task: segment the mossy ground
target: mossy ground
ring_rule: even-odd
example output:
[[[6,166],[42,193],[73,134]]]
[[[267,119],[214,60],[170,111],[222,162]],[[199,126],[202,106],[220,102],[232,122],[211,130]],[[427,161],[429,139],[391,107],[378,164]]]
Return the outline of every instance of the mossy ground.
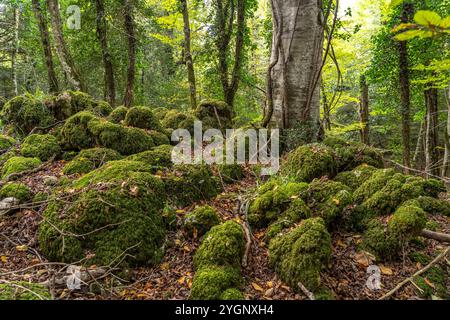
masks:
[[[51,296],[48,289],[38,284],[31,283],[23,281],[18,282],[4,283],[0,283],[0,300],[51,300]]]
[[[116,151],[111,149],[103,148],[92,148],[83,150],[71,161],[63,167],[63,173],[67,175],[76,174],[83,174],[88,173],[102,166],[107,162],[112,161],[119,160],[123,157]]]

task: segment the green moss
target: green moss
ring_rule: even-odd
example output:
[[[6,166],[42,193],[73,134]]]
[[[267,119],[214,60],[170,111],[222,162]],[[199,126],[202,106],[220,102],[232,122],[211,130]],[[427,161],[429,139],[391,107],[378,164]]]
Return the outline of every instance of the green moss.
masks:
[[[63,173],[67,175],[76,174],[82,174],[90,172],[100,167],[107,162],[121,159],[121,155],[114,150],[105,148],[94,148],[82,150],[71,162],[63,167]]]
[[[210,266],[229,266],[240,269],[242,256],[244,252],[245,243],[244,236],[244,232],[241,226],[237,223],[233,221],[229,221],[220,225],[214,226],[205,236],[201,245],[196,252],[194,258],[194,266],[196,270]]]
[[[15,97],[6,103],[3,108],[0,115],[4,123],[10,125],[17,134],[22,135],[26,135],[32,131],[35,127],[46,127],[54,123],[55,120],[47,106],[39,100],[29,94]]]
[[[232,300],[236,301],[241,300],[245,300],[245,298],[242,292],[239,290],[235,288],[231,288],[224,291],[220,298],[220,300]]]
[[[172,151],[173,147],[167,145],[163,145],[154,148],[148,151],[129,156],[126,160],[144,162],[144,163],[157,170],[165,168],[170,168],[173,166],[172,157]]]
[[[378,168],[382,168],[384,167],[382,155],[378,150],[374,148],[361,143],[353,142],[349,142],[333,137],[327,137],[323,142],[323,144],[331,148],[335,151],[338,170],[340,172],[350,170],[360,165],[365,164]]]
[[[79,151],[79,150],[91,148],[95,146],[95,137],[88,129],[88,125],[91,120],[96,119],[95,115],[90,112],[80,112],[67,120],[61,130],[60,135],[61,143],[65,150],[72,150]]]
[[[339,173],[333,180],[341,183],[347,186],[354,191],[366,181],[371,178],[371,177],[376,170],[376,168],[372,166],[366,165],[368,164],[364,164],[357,167],[351,171],[347,171]]]
[[[236,293],[230,293],[227,289],[234,289],[239,286],[242,281],[242,277],[240,276],[239,269],[228,267],[211,266],[206,268],[201,269],[196,273],[194,278],[190,296],[190,299],[195,300],[220,300],[230,296],[235,297]]]
[[[443,215],[449,217],[450,215],[450,203],[447,201],[434,198],[426,196],[423,196],[416,199],[419,203],[420,207],[427,213],[430,214],[439,215]]]
[[[361,203],[370,198],[375,193],[383,188],[391,178],[395,175],[395,171],[392,169],[382,169],[374,172],[371,177],[357,188],[354,193],[354,198],[357,203]]]
[[[109,121],[116,124],[121,124],[123,120],[124,121],[129,109],[127,107],[123,106],[118,106],[120,107],[116,107],[110,114],[108,118]]]
[[[188,131],[193,135],[194,123],[197,119],[192,115],[188,113],[182,112],[180,112],[176,110],[169,110],[171,111],[167,112],[164,118],[161,122],[161,123],[164,128],[179,129],[185,129],[190,130]]]
[[[350,188],[338,182],[327,180],[314,180],[309,186],[307,190],[302,195],[302,196],[307,204],[311,209],[313,213],[313,216],[323,218],[327,226],[329,226],[339,218],[341,218],[343,212],[346,207],[353,203],[353,196]]]
[[[14,156],[6,161],[3,166],[1,173],[3,179],[10,175],[11,174],[15,173],[19,173],[33,169],[39,166],[42,162],[37,158],[28,158],[16,156]]]
[[[218,170],[224,182],[224,183],[228,183],[230,184],[235,183],[243,179],[245,176],[244,168],[241,165],[237,164],[220,164],[222,165],[218,165]]]
[[[165,227],[161,213],[165,205],[164,186],[161,180],[149,173],[133,171],[132,164],[125,170],[123,168],[127,163],[122,162],[122,174],[113,176],[106,174],[99,183],[93,179],[82,192],[57,194],[55,200],[51,201],[43,214],[45,218],[39,229],[39,242],[41,250],[50,261],[61,261],[71,263],[85,257],[87,252],[95,252],[94,256],[83,263],[87,264],[108,265],[114,262],[119,263],[122,257],[126,264],[133,265],[154,264],[159,263],[162,257],[165,238]],[[69,195],[73,196],[68,200],[62,201],[57,199]],[[76,181],[73,186],[76,190],[80,182]],[[65,231],[63,235],[57,229]],[[102,172],[109,170],[105,168]]]
[[[46,161],[55,156],[59,156],[61,152],[61,149],[56,139],[53,135],[46,134],[42,135],[34,134],[27,137],[24,141],[21,146],[21,154],[25,157],[33,157],[38,158],[43,161]]]
[[[153,114],[152,110],[147,107],[134,107],[129,109],[124,120],[124,125],[144,129],[153,130],[157,130],[155,131],[161,130],[161,125],[159,121]]]
[[[274,267],[280,278],[293,288],[297,290],[299,281],[313,292],[319,289],[320,285],[320,272],[328,262],[331,257],[331,238],[326,229],[323,219],[319,218],[312,218],[303,221],[300,226],[286,234],[275,238],[270,242],[269,251],[269,256],[270,264]]]
[[[166,187],[166,192],[170,200],[176,205],[184,207],[201,200],[206,200],[214,198],[221,190],[220,184],[217,178],[213,176],[211,169],[205,165],[176,165],[168,176],[163,177]]]
[[[69,151],[67,152],[63,152],[62,157],[61,155],[62,160],[66,161],[70,161],[74,159],[78,154],[78,152],[74,151]]]
[[[80,112],[85,111],[93,112],[100,115],[104,112],[106,102],[102,102],[100,106],[97,108],[99,103],[93,98],[87,94],[79,91],[65,91],[56,97],[54,103],[51,107],[56,119],[61,120],[67,119]]]
[[[423,253],[415,251],[416,252],[412,252],[408,255],[412,262],[419,263],[425,266],[426,265],[430,262],[431,262],[431,258],[427,255]]]
[[[114,110],[108,102],[104,101],[99,101],[95,107],[94,109],[94,113],[99,116],[102,117],[108,117],[112,112]]]
[[[0,300],[51,300],[51,296],[47,288],[39,284],[20,281],[21,282],[0,283]]]
[[[0,134],[0,152],[5,151],[9,149],[15,144],[15,140],[12,138],[5,135]]]
[[[32,195],[31,191],[28,186],[25,185],[20,183],[7,183],[1,188],[0,193],[0,198],[2,199],[10,197],[13,197],[17,199],[22,203],[29,201],[32,197]]]
[[[46,192],[38,192],[33,198],[32,202],[34,203],[38,203],[46,201],[49,198],[49,194]]]
[[[223,130],[232,128],[233,111],[231,107],[226,103],[222,101],[214,100],[205,100],[201,102],[196,110],[195,115],[202,122],[204,129],[208,129],[212,128],[217,129],[221,129]]]
[[[161,121],[162,120],[163,120],[166,115],[169,111],[167,108],[161,107],[159,107],[152,110],[154,115],[156,118],[157,119]]]
[[[248,213],[249,213],[248,219],[251,225],[258,227],[264,227],[277,220],[280,216],[289,206],[292,200],[299,196],[301,192],[307,189],[308,185],[305,183],[298,183],[292,182],[284,183],[281,181],[273,179],[263,185],[259,188],[257,197],[251,202]]]
[[[336,173],[336,165],[333,150],[325,146],[317,144],[308,145],[302,146],[290,153],[282,165],[281,170],[282,175],[289,177],[299,182],[310,182],[316,178],[320,178],[324,176],[333,177]]]
[[[449,272],[438,266],[434,266],[429,269],[426,273],[414,278],[414,282],[423,290],[418,294],[424,298],[429,298],[433,296],[433,295],[446,300],[450,297],[449,292],[447,285],[449,277],[448,273]]]
[[[217,225],[221,222],[220,218],[218,214],[212,207],[208,206],[204,206],[196,208],[185,216],[183,228],[188,235],[192,236],[196,231],[199,236],[203,235],[207,232],[213,227]]]
[[[147,133],[151,136],[155,146],[168,145],[170,145],[170,141],[168,136],[164,133],[157,131],[152,130]]]

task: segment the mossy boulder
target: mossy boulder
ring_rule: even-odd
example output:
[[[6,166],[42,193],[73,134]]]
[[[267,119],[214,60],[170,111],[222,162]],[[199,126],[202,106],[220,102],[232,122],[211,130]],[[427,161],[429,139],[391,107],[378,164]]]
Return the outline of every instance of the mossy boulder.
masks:
[[[40,134],[34,134],[27,137],[24,141],[21,146],[21,154],[25,157],[32,157],[38,158],[43,161],[46,161],[53,157],[58,157],[61,153],[61,148],[58,143],[56,138],[52,135],[48,134],[38,135]]]
[[[37,158],[29,158],[17,156],[13,156],[5,162],[1,171],[1,174],[3,179],[14,173],[19,173],[30,170],[34,169],[41,165],[43,163]]]
[[[111,149],[103,148],[94,148],[90,149],[86,149],[81,151],[74,159],[64,166],[63,173],[67,175],[78,174],[84,174],[92,171],[100,167],[107,162],[112,161],[119,160],[123,157],[116,151]]]
[[[23,281],[15,281],[8,283],[0,283],[0,300],[51,300],[51,296],[48,289],[42,285],[35,283],[31,283]]]
[[[300,226],[286,234],[278,236],[271,241],[269,247],[269,259],[270,263],[282,280],[297,291],[299,281],[310,290],[314,292],[320,288],[320,273],[330,260],[331,256],[331,238],[326,228],[325,223],[322,218],[312,218],[302,221]]]
[[[166,115],[169,111],[169,109],[163,107],[159,107],[152,110],[154,115],[159,121],[163,120]]]
[[[211,129],[209,128],[225,130],[232,128],[233,111],[231,107],[225,102],[217,100],[203,100],[199,105],[196,110],[195,115],[202,123],[204,129]]]
[[[50,261],[60,261],[70,263],[86,258],[84,264],[109,265],[113,263],[133,266],[138,265],[153,265],[160,262],[163,255],[165,239],[165,225],[161,214],[166,201],[163,182],[158,178],[147,172],[141,171],[132,163],[120,161],[115,161],[110,165],[90,173],[89,179],[81,179],[73,183],[69,191],[55,194],[43,214],[45,218],[39,229],[39,242],[41,251]],[[58,200],[62,196],[69,197],[64,201]],[[95,255],[87,257],[88,253],[95,253]]]
[[[310,208],[313,213],[313,216],[323,218],[327,226],[331,225],[337,220],[342,217],[343,212],[345,208],[353,203],[353,196],[350,188],[338,182],[327,180],[323,180],[315,179],[309,186],[307,190],[303,192],[302,196],[306,203]]]
[[[378,256],[383,259],[390,259],[399,255],[404,247],[407,245],[410,240],[419,235],[425,226],[427,221],[426,214],[418,205],[411,202],[398,208],[386,225],[377,219],[372,220],[368,225],[368,228],[364,235],[364,247]]]
[[[286,182],[274,179],[263,185],[259,188],[257,197],[250,204],[248,212],[248,217],[250,224],[256,227],[264,227],[277,220],[280,216],[289,206],[292,200],[299,197],[300,193],[309,187],[306,183]]]
[[[221,220],[217,212],[212,207],[208,206],[203,206],[195,208],[192,212],[187,214],[184,218],[184,223],[183,228],[186,233],[192,237],[195,233],[199,236],[203,235],[207,232],[213,227],[220,224]]]
[[[4,106],[0,114],[0,116],[4,123],[11,126],[15,133],[24,136],[30,133],[35,127],[46,127],[53,124],[56,121],[48,107],[40,100],[29,94],[15,97],[7,102]]]
[[[164,128],[177,129],[184,129],[188,130],[192,135],[194,128],[194,123],[197,119],[191,114],[186,112],[182,112],[175,110],[171,110],[167,112],[163,120],[161,120],[161,124]]]
[[[53,106],[51,106],[53,113],[58,120],[64,120],[82,111],[89,111],[94,112],[95,107],[97,106],[97,102],[92,97],[85,93],[78,91],[66,91],[55,97],[55,102]]]
[[[236,221],[229,221],[213,227],[204,237],[202,243],[196,252],[194,258],[194,266],[196,270],[210,266],[227,266],[239,269],[241,264],[241,260],[244,252],[245,246],[244,232],[242,227]]]
[[[450,217],[450,202],[443,200],[427,196],[422,196],[412,201],[417,201],[422,209],[427,213],[429,214],[436,215],[441,215],[445,216]]]
[[[102,117],[107,117],[111,114],[114,109],[108,102],[104,101],[99,101],[95,107],[94,109],[94,113],[99,116]]]
[[[9,197],[13,197],[17,199],[22,203],[29,201],[32,197],[32,193],[29,187],[24,184],[18,183],[8,183],[4,185],[3,185],[0,191],[0,199],[9,198]]]
[[[69,118],[61,129],[59,136],[61,141],[59,142],[65,150],[72,150],[79,151],[85,149],[91,148],[95,146],[95,137],[88,128],[89,121],[96,119],[96,116],[90,112],[84,111],[77,114]]]
[[[241,180],[245,177],[245,172],[243,166],[242,166],[238,164],[221,164],[217,166],[217,169],[224,182],[225,183],[230,184],[235,183]]]
[[[311,144],[302,146],[291,152],[281,166],[281,174],[299,182],[310,182],[316,178],[320,178],[326,176],[333,178],[337,171],[333,150],[330,148],[320,144]]]
[[[193,300],[218,300],[225,299],[231,295],[235,298],[237,295],[236,291],[230,292],[229,290],[238,288],[242,282],[242,278],[238,269],[232,267],[214,266],[208,266],[197,271],[194,277],[190,297]]]
[[[366,165],[368,164],[364,164],[357,167],[351,171],[347,171],[339,173],[333,180],[341,183],[349,187],[353,191],[355,190],[371,177],[376,170],[376,168],[372,166]]]
[[[231,288],[226,290],[221,294],[220,300],[231,300],[236,301],[241,300],[245,300],[245,297],[243,293],[239,290],[235,288]]]
[[[198,201],[212,199],[220,193],[221,187],[218,178],[214,177],[211,168],[205,165],[176,165],[171,172],[167,176],[163,177],[166,187],[166,192],[170,200],[176,205],[184,207]]]
[[[173,147],[168,145],[161,145],[150,150],[129,156],[127,159],[131,161],[138,161],[143,162],[153,168],[157,170],[166,168],[170,168],[173,166],[172,157],[172,151]]]
[[[354,195],[355,200],[357,203],[361,203],[370,198],[374,194],[383,188],[387,183],[395,174],[395,170],[391,169],[381,169],[375,171],[368,180],[363,183],[355,190]]]
[[[165,133],[157,131],[151,130],[146,132],[151,136],[151,137],[155,146],[168,145],[170,145],[170,141],[169,138]]]
[[[3,152],[11,148],[15,143],[15,139],[5,135],[1,134],[0,135],[0,152]]]
[[[124,120],[124,125],[149,130],[157,130],[155,131],[161,130],[161,125],[159,121],[153,114],[152,110],[147,107],[137,106],[139,107],[133,107],[129,109]]]
[[[351,170],[356,167],[365,164],[378,168],[383,168],[384,166],[382,155],[377,149],[358,142],[348,142],[338,138],[332,137],[327,137],[323,142],[323,144],[333,149],[335,153],[335,157],[337,165],[338,172]]]
[[[129,109],[127,107],[123,106],[118,106],[120,107],[116,107],[110,114],[108,118],[109,121],[116,124],[120,124],[124,121]]]

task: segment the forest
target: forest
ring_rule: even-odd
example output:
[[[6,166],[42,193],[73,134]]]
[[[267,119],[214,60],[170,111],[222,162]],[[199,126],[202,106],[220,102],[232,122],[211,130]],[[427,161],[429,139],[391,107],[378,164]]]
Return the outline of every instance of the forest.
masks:
[[[450,300],[450,0],[0,0],[0,300]],[[191,163],[174,161],[180,151],[178,142],[189,149],[182,156],[198,160]],[[226,151],[216,146],[222,135],[227,143]],[[269,154],[276,170],[268,170]]]

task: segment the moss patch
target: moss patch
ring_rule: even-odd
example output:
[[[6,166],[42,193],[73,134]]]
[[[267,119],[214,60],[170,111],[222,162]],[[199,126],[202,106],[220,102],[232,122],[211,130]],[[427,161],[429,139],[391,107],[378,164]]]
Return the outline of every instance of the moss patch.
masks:
[[[171,111],[167,112],[164,118],[161,122],[161,123],[164,128],[177,129],[187,129],[193,135],[194,123],[196,120],[195,116],[185,112],[180,112],[176,110],[169,110]]]
[[[134,161],[138,161],[143,162],[152,168],[158,170],[166,168],[170,168],[173,166],[172,159],[172,151],[173,147],[168,145],[163,145],[154,148],[148,151],[129,156],[126,160]]]
[[[366,165],[368,164],[364,164],[357,167],[351,171],[347,171],[339,173],[333,180],[341,183],[347,186],[354,191],[366,181],[371,178],[371,177],[376,170],[376,168],[372,166]]]
[[[196,208],[185,216],[183,229],[188,235],[192,236],[196,234],[200,236],[204,235],[207,232],[213,227],[217,225],[221,222],[220,218],[216,211],[210,206],[203,206]]]
[[[190,299],[197,300],[218,300],[230,297],[230,293],[229,289],[236,289],[242,281],[242,278],[238,269],[229,267],[211,266],[197,271],[194,277],[190,297]],[[237,294],[234,290],[232,294],[234,298]]]
[[[37,158],[28,158],[16,156],[9,158],[6,162],[5,162],[1,171],[1,174],[3,179],[14,173],[19,173],[33,169],[39,166],[42,162]]]
[[[124,120],[124,125],[143,129],[154,130],[161,130],[161,126],[160,121],[155,118],[151,109],[147,107],[134,107],[129,109]]]
[[[61,150],[56,138],[52,135],[46,134],[42,135],[34,134],[27,137],[24,141],[21,146],[21,154],[25,157],[32,157],[38,158],[43,161],[47,161],[54,156],[60,156]]]
[[[0,134],[0,152],[3,151],[5,151],[9,149],[15,144],[15,140],[12,138],[8,136]]]
[[[51,296],[47,288],[39,284],[31,283],[23,281],[18,282],[13,282],[6,284],[0,282],[0,300],[51,300]]]
[[[67,175],[76,174],[84,174],[92,171],[100,167],[107,162],[122,159],[121,155],[116,151],[111,149],[103,148],[94,148],[90,149],[86,149],[80,152],[72,161],[65,165],[63,169],[63,173]]]
[[[110,114],[108,118],[109,121],[116,124],[120,124],[124,121],[129,109],[127,107],[123,106],[118,106],[120,107],[116,107]]]
[[[29,201],[32,197],[32,193],[30,189],[30,188],[23,184],[19,183],[7,183],[1,188],[0,193],[0,198],[2,199],[10,197],[13,197],[17,199],[22,203]]]
[[[214,100],[203,100],[199,105],[195,113],[197,118],[202,121],[204,129],[217,128],[223,130],[232,128],[233,111],[231,107],[226,103],[222,101]]]

